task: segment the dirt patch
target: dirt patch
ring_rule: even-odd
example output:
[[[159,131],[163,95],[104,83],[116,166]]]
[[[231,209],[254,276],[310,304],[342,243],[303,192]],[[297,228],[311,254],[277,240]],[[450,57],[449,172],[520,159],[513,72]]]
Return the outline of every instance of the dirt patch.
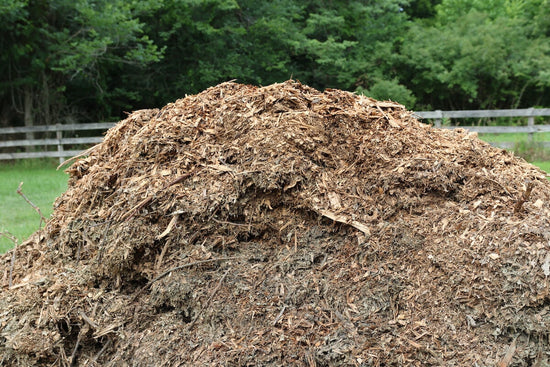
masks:
[[[0,259],[3,275],[0,299],[0,353],[4,365],[220,365],[388,366],[415,365],[548,366],[550,245],[550,185],[542,171],[505,151],[490,146],[463,130],[438,130],[418,122],[401,104],[382,102],[338,90],[321,91],[290,81],[261,88],[228,82],[155,110],[136,111],[109,131],[103,141],[69,167],[69,189],[56,201],[54,212],[45,229]]]

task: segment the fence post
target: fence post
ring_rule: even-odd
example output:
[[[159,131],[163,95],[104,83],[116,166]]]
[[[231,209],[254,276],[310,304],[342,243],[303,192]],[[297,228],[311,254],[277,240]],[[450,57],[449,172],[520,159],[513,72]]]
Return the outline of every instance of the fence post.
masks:
[[[58,153],[59,151],[59,164],[61,164],[64,162],[64,158],[62,154],[63,150],[62,138],[62,134],[61,125],[58,123],[56,123],[56,139],[58,140],[57,149]]]
[[[534,115],[533,117],[534,108],[530,108],[529,110],[528,123],[527,125],[530,127],[534,128]],[[528,135],[528,142],[529,144],[533,144],[534,140],[534,134],[533,132],[529,132]]]
[[[436,110],[435,112],[437,113],[438,117],[435,118],[434,124],[436,128],[441,128],[442,124],[442,121],[443,115],[441,110]]]

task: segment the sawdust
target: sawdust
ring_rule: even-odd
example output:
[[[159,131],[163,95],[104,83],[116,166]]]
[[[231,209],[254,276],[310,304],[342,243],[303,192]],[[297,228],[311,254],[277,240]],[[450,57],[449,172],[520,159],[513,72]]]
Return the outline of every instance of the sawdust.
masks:
[[[46,227],[0,260],[3,272],[0,300],[0,365],[118,366],[189,365],[243,366],[247,365],[364,366],[438,365],[455,366],[548,366],[550,245],[550,185],[542,171],[505,151],[490,146],[464,130],[438,130],[417,121],[403,106],[335,90],[320,92],[293,81],[261,88],[228,82],[155,110],[136,111],[109,131],[103,141],[69,167],[69,188],[58,200]]]

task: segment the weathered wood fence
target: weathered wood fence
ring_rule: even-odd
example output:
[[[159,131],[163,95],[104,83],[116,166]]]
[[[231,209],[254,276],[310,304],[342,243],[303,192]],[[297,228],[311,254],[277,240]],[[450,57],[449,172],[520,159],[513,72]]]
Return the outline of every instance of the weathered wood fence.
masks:
[[[12,127],[0,128],[0,160],[12,160],[30,158],[39,158],[52,157],[59,158],[60,164],[67,158],[80,154],[87,146],[101,142],[103,133],[116,123],[110,122],[101,123],[71,124],[60,124],[45,126],[21,127]],[[550,132],[550,125],[535,125],[535,117],[542,116],[550,116],[550,108],[528,109],[480,110],[441,111],[420,111],[415,113],[418,118],[428,122],[432,120],[435,127],[451,129],[459,127],[480,133],[528,133],[531,141],[533,138],[533,134],[539,132]],[[477,118],[481,119],[499,117],[527,117],[527,126],[442,126],[442,120],[449,119]],[[56,137],[28,139],[18,139],[16,134],[25,135],[30,133],[35,134],[49,134]],[[513,142],[504,142],[497,144],[503,148],[513,148]],[[86,137],[73,137],[81,131],[87,131]],[[550,142],[541,142],[545,146],[550,147]],[[11,152],[2,152],[7,150]]]
[[[444,111],[437,110],[435,111],[419,111],[414,113],[422,120],[432,120],[435,127],[448,129],[461,128],[480,133],[529,133],[529,141],[533,141],[534,133],[541,132],[550,132],[550,125],[535,125],[535,117],[542,116],[550,116],[550,108],[530,108],[528,109],[513,109],[491,110],[466,110]],[[444,119],[452,119],[475,118],[481,119],[490,118],[497,118],[500,117],[527,117],[527,126],[455,126],[457,125],[441,126]],[[513,142],[502,142],[497,145],[502,148],[513,148]],[[544,147],[550,147],[550,142],[540,142]]]
[[[45,126],[19,127],[12,127],[0,128],[0,149],[5,150],[13,150],[13,152],[0,152],[0,160],[12,160],[30,158],[36,158],[57,157],[62,164],[64,159],[82,153],[83,147],[98,143],[102,141],[102,133],[115,124],[111,122],[104,122],[102,123],[70,124],[60,124]],[[25,135],[30,133],[34,134],[43,133],[55,134],[55,138],[17,139],[9,139],[8,137],[18,136],[14,134]],[[63,137],[64,133],[74,136],[76,131],[86,131],[91,132],[97,136],[75,137]],[[32,151],[19,151],[25,150],[29,147],[33,147]]]

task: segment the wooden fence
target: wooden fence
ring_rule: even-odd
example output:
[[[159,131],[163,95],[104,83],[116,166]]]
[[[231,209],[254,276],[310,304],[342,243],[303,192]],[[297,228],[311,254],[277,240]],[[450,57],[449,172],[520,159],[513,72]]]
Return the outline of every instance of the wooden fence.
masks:
[[[35,158],[58,157],[61,164],[66,158],[82,153],[83,147],[98,143],[102,141],[102,133],[116,124],[111,122],[104,122],[102,123],[70,124],[60,124],[45,126],[19,127],[14,127],[0,128],[0,148],[3,150],[12,150],[15,152],[8,152],[0,153],[0,160],[12,160],[28,158]],[[8,136],[26,135],[30,133],[46,135],[55,133],[55,138],[17,139],[7,139]],[[96,136],[76,137],[63,137],[64,133],[73,136],[79,131],[95,132]],[[33,147],[33,151],[18,151],[28,147]]]
[[[35,158],[54,157],[59,158],[60,164],[67,158],[80,154],[85,147],[101,142],[103,132],[116,124],[111,122],[102,123],[70,124],[59,124],[47,126],[21,127],[14,127],[0,128],[0,160],[11,160],[27,158]],[[480,133],[529,133],[529,139],[533,141],[533,134],[539,132],[550,132],[550,125],[535,125],[535,116],[550,116],[550,108],[538,109],[530,108],[528,109],[484,110],[438,111],[420,111],[414,113],[419,119],[433,121],[435,127],[450,129],[459,127]],[[476,118],[481,119],[499,117],[527,117],[527,126],[442,126],[442,120],[447,119]],[[19,139],[8,139],[16,134],[23,135],[30,133],[35,134],[55,134],[55,138]],[[501,148],[513,148],[513,142],[497,143]],[[74,137],[80,131],[87,131],[86,135],[93,135],[85,137]],[[541,145],[550,147],[550,142],[542,142]],[[22,151],[28,147],[33,147],[31,151]],[[10,150],[14,152],[1,152],[1,150]]]
[[[529,133],[529,141],[533,141],[534,133],[541,132],[550,132],[550,125],[535,125],[535,117],[542,116],[550,116],[550,108],[530,108],[528,109],[513,109],[491,110],[466,110],[444,111],[437,110],[435,111],[420,111],[415,113],[419,119],[428,120],[432,120],[435,127],[448,129],[463,128],[474,132],[483,133]],[[441,126],[444,119],[452,120],[450,119],[475,118],[481,119],[488,118],[497,118],[500,117],[527,117],[527,126],[455,126],[457,125]],[[513,142],[503,142],[496,144],[502,148],[513,148]],[[543,146],[550,147],[550,142],[541,142]]]

